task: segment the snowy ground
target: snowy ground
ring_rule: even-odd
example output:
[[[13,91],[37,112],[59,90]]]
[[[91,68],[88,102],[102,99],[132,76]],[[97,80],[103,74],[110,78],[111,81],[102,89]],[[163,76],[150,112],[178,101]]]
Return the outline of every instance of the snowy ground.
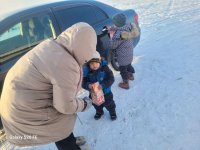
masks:
[[[82,124],[78,120],[75,129],[75,135],[85,135],[87,138],[92,150],[200,150],[200,68],[200,0],[162,0],[148,0],[138,1],[120,0],[116,1],[112,0],[99,0],[113,6],[124,9],[129,8],[133,8],[138,12],[142,31],[141,41],[135,50],[135,60],[133,64],[136,70],[136,80],[130,83],[131,89],[127,90],[119,89],[118,84],[121,80],[120,74],[116,74],[116,81],[112,88],[117,107],[118,120],[114,121],[110,121],[108,112],[105,109],[105,114],[102,119],[97,121],[93,119],[95,111],[92,107],[88,112],[78,114]]]
[[[81,121],[78,120],[75,128],[75,135],[83,135],[87,137],[88,142],[91,146],[91,150],[200,150],[200,68],[200,4],[200,0],[145,0],[141,1],[129,0],[98,0],[123,9],[133,8],[137,11],[139,15],[142,34],[140,42],[135,51],[135,59],[133,63],[136,70],[136,80],[130,83],[131,89],[127,90],[119,89],[118,84],[121,80],[120,74],[116,73],[115,78],[116,80],[112,88],[117,107],[118,120],[114,121],[110,121],[108,112],[105,109],[105,114],[102,119],[97,121],[93,119],[95,111],[92,107],[88,112],[78,114]]]

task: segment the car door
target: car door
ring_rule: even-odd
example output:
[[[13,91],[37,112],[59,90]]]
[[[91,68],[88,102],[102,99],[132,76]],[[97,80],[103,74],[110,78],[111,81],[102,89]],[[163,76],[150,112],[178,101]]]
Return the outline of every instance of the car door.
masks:
[[[107,15],[100,9],[99,8],[89,4],[83,4],[85,3],[81,4],[61,6],[53,8],[53,10],[55,14],[57,20],[61,31],[64,31],[65,29],[78,22],[86,22],[92,26],[95,30],[97,34],[98,43],[97,44],[97,51],[99,51],[102,57],[103,57],[107,58],[107,54],[106,50],[103,49],[103,45],[102,42],[109,39],[107,34],[102,34],[102,30],[104,26],[109,25],[109,20]]]
[[[0,33],[0,87],[0,92],[2,87],[4,77],[5,77],[6,73],[14,64],[18,59],[28,51],[30,50],[39,43],[44,40],[48,38],[56,38],[56,32],[55,19],[54,21],[53,16],[50,11],[51,10],[44,10],[41,12],[33,13],[28,13],[20,14],[19,17],[13,16],[15,17],[9,19],[9,21],[5,21],[0,25],[5,28],[1,28]]]

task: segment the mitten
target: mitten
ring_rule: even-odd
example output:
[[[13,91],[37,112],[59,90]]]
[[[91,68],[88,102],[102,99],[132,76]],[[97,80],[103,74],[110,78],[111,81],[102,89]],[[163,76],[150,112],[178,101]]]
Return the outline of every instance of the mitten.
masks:
[[[84,107],[82,111],[87,111],[92,105],[92,100],[88,97],[84,97],[83,99],[84,103]]]

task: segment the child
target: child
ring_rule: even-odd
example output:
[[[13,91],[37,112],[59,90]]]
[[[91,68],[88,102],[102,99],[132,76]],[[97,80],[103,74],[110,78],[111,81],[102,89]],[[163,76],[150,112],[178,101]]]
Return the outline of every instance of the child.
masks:
[[[113,94],[111,90],[111,86],[114,82],[114,78],[113,73],[109,68],[107,65],[107,63],[105,60],[101,60],[101,58],[98,52],[97,52],[94,57],[95,58],[91,59],[88,63],[87,62],[83,68],[83,80],[82,87],[90,92],[90,99],[91,97],[92,84],[98,82],[99,82],[104,94],[105,102],[99,106],[93,103],[94,108],[96,109],[96,113],[94,117],[96,120],[100,119],[103,114],[104,114],[103,107],[104,107],[109,111],[111,120],[116,120],[116,118],[117,118],[115,109],[116,107],[115,103],[113,99]]]
[[[134,80],[134,75],[135,71],[131,64],[133,60],[133,42],[131,38],[123,39],[121,37],[125,31],[130,32],[133,27],[132,24],[127,24],[126,26],[126,17],[124,14],[120,13],[114,16],[112,20],[114,24],[114,27],[112,27],[109,29],[108,30],[110,35],[110,39],[107,44],[106,47],[109,49],[116,49],[117,57],[117,61],[119,65],[119,69],[121,76],[123,80],[120,84],[119,82],[119,87],[126,89],[129,89],[129,80]]]

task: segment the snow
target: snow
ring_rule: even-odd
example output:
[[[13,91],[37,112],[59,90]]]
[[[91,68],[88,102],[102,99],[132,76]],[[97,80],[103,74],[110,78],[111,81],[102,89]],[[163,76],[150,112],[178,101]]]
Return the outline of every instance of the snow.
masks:
[[[170,0],[166,1],[154,0],[132,1],[126,0],[98,0],[122,9],[134,8],[139,15],[139,19],[142,32],[140,43],[134,50],[135,58],[133,65],[136,69],[135,80],[130,82],[131,89],[127,90],[119,89],[118,84],[121,80],[119,73],[115,71],[115,82],[112,89],[117,107],[118,120],[112,122],[106,109],[103,118],[97,121],[93,119],[95,112],[94,107],[86,112],[77,114],[82,122],[77,119],[76,125],[74,131],[75,135],[82,135],[86,136],[92,150],[200,150],[200,91],[200,68],[200,4],[200,0]]]
[[[135,80],[130,82],[131,89],[127,90],[119,89],[118,84],[121,80],[119,72],[115,72],[115,82],[112,89],[117,107],[118,120],[112,122],[109,117],[109,113],[104,109],[105,114],[100,120],[96,121],[93,117],[95,113],[94,107],[88,111],[83,113],[79,113],[74,132],[76,136],[82,135],[86,136],[88,142],[91,146],[91,150],[200,150],[200,97],[200,68],[200,0],[167,0],[169,1],[153,0],[134,1],[126,0],[98,0],[119,8],[124,9],[134,8],[138,12],[142,34],[139,45],[134,49],[135,57],[133,64],[136,70]]]

